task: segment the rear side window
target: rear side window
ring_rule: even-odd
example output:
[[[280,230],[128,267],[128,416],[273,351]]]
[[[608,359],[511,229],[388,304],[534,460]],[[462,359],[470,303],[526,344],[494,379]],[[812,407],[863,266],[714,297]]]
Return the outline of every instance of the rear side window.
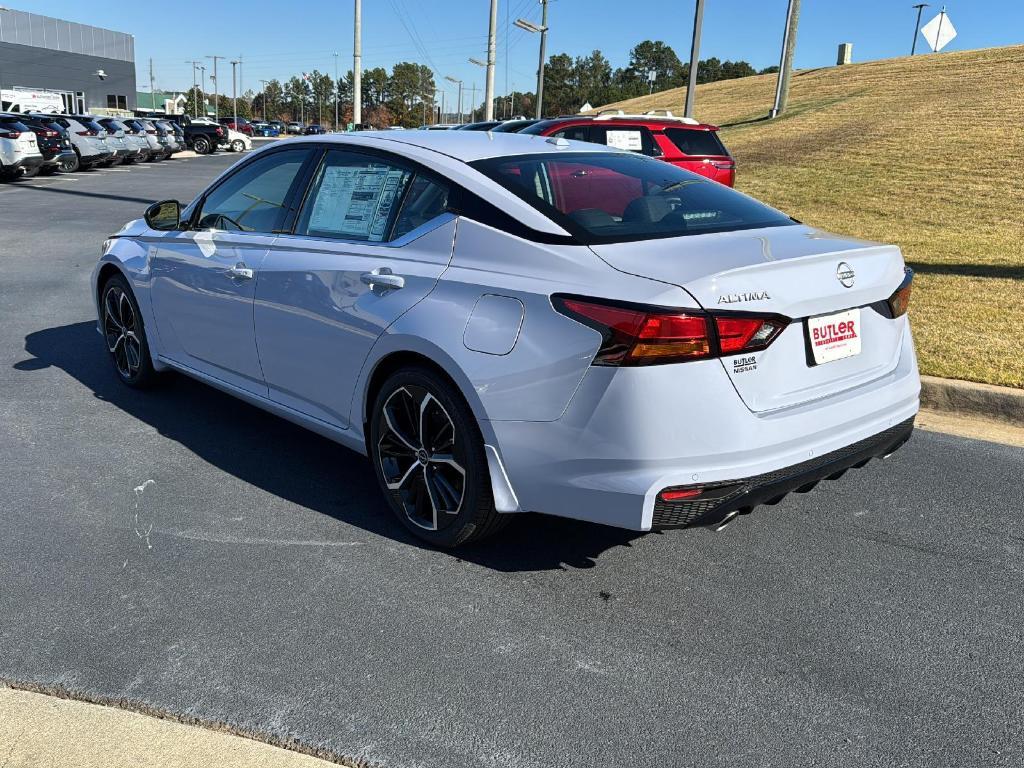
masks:
[[[659,156],[661,152],[656,143],[650,130],[646,127],[625,125],[619,126],[613,124],[602,126],[593,126],[590,140],[598,143],[602,143],[615,148],[635,152],[649,156]]]
[[[580,242],[594,244],[670,237],[794,224],[793,220],[779,212],[723,185],[670,164],[633,154],[602,152],[598,153],[548,153],[481,160],[469,164],[521,198],[568,231]]]
[[[669,139],[683,154],[697,156],[728,156],[728,152],[719,138],[716,131],[675,128],[666,128],[664,132]]]
[[[391,239],[399,238],[434,219],[448,209],[449,187],[422,175],[416,175],[409,186],[394,226]]]
[[[29,130],[27,126],[14,117],[0,117],[0,125],[5,131],[18,132],[26,132]]]
[[[285,204],[309,155],[309,149],[276,152],[247,164],[214,189],[203,202],[198,221],[198,228],[203,229],[268,233],[279,231],[284,219]]]
[[[299,218],[296,233],[319,237],[372,242],[386,241],[399,203],[413,174],[410,170],[370,156],[330,149],[317,172]]]

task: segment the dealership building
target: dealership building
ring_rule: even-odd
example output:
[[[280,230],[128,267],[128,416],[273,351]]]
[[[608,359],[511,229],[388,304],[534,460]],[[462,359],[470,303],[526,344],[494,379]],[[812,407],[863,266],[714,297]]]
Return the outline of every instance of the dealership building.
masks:
[[[74,113],[136,109],[136,79],[133,35],[11,9],[0,5],[0,91],[3,109],[44,97],[63,101],[65,112]]]

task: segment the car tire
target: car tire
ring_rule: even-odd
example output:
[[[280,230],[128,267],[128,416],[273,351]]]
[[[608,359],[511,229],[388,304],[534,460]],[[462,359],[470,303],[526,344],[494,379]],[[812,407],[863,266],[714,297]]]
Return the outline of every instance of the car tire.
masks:
[[[150,161],[152,156],[150,150],[146,150],[139,153],[137,160],[138,164],[145,163]]]
[[[237,139],[231,142],[231,150],[234,152],[243,152],[245,149],[245,145],[243,141]]]
[[[157,374],[152,365],[141,312],[128,282],[121,274],[110,277],[102,286],[100,304],[104,339],[118,378],[126,385],[135,388],[147,388],[155,382]]]
[[[78,171],[82,167],[80,158],[76,150],[73,159],[67,159],[63,161],[59,169],[61,173],[73,173]]]
[[[32,178],[36,177],[39,173],[39,166],[34,168],[23,168],[20,177],[25,179]]]
[[[207,138],[200,136],[201,137],[196,137],[193,143],[193,148],[196,153],[202,155],[210,154],[212,151],[212,143]]]
[[[393,373],[382,385],[373,402],[369,427],[369,453],[379,484],[392,511],[413,534],[435,546],[449,548],[467,544],[495,533],[507,523],[509,516],[500,514],[495,509],[482,436],[473,414],[459,391],[441,375],[424,368],[406,368]]]

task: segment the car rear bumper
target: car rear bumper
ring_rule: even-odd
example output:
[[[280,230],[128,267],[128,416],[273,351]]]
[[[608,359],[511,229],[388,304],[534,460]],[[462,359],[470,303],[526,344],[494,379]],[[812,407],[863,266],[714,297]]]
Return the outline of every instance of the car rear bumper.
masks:
[[[738,396],[722,366],[711,361],[639,368],[590,367],[561,419],[549,422],[489,421],[483,425],[484,436],[499,457],[518,510],[541,512],[640,530],[669,525],[713,524],[715,515],[760,504],[861,463],[865,457],[887,453],[906,437],[918,410],[920,383],[910,332],[905,333],[898,367],[875,381],[810,402],[763,413],[752,413]],[[675,519],[658,506],[658,493],[668,488],[727,488],[721,495],[710,494],[701,501],[714,501],[699,508],[679,509]]]
[[[55,153],[52,156],[45,159],[44,165],[60,168],[65,162],[69,161],[75,157],[73,150],[62,150]]]
[[[42,154],[37,154],[33,155],[26,155],[15,159],[10,165],[10,169],[22,169],[29,170],[40,167],[44,161]]]

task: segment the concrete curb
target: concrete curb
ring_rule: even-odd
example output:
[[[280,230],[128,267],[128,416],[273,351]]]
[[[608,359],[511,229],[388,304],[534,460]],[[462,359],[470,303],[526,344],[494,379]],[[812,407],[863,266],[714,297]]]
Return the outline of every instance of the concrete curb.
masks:
[[[1024,427],[1024,390],[929,376],[921,376],[921,408],[938,412],[984,418]]]

